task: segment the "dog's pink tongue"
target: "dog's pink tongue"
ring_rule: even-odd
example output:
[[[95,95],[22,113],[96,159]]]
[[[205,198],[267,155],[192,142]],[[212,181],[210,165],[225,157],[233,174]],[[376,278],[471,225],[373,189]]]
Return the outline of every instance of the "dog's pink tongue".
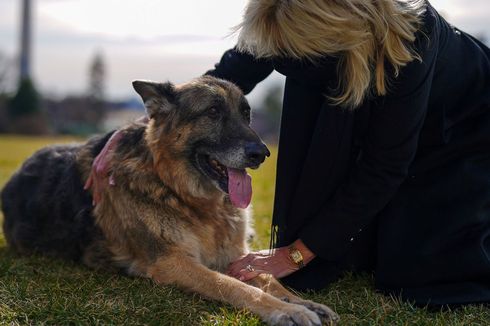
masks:
[[[230,199],[232,203],[235,207],[242,208],[246,208],[250,204],[252,195],[251,176],[247,174],[246,169],[239,169],[227,168],[228,176],[228,188]]]

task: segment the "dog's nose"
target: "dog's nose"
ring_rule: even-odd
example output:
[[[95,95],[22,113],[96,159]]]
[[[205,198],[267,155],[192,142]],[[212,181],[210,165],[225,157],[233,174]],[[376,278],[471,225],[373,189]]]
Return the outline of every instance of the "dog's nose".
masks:
[[[264,162],[266,156],[268,157],[270,156],[270,152],[265,144],[263,143],[250,142],[245,145],[245,152],[246,156],[250,163],[254,165],[258,165]]]

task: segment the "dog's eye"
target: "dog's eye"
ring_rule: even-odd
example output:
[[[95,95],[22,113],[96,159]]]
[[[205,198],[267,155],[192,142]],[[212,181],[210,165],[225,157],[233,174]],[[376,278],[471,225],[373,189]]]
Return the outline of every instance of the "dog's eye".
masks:
[[[207,116],[213,119],[218,119],[220,116],[220,111],[215,107],[210,107],[206,112]]]
[[[243,110],[243,115],[247,118],[251,117],[250,116],[250,112],[251,114],[250,108],[247,108]]]
[[[242,110],[242,114],[246,121],[250,122],[250,116],[251,112],[250,108],[246,108]]]

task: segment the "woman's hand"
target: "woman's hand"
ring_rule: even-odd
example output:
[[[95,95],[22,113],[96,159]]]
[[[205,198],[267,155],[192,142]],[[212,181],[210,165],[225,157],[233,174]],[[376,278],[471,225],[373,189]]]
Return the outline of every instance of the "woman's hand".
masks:
[[[228,266],[227,274],[242,281],[247,281],[261,274],[271,274],[276,278],[281,278],[289,275],[300,269],[298,265],[291,260],[290,255],[290,251],[289,247],[282,247],[272,250],[262,250],[258,252],[253,252],[241,257]],[[299,250],[303,258],[303,265],[307,264],[317,256],[303,243],[301,239],[297,239],[292,245],[295,249]]]
[[[122,131],[117,130],[110,138],[107,142],[104,147],[94,160],[92,166],[90,174],[84,186],[84,190],[92,189],[92,196],[93,200],[92,203],[94,206],[100,202],[101,195],[107,184],[116,185],[111,175],[107,182],[107,178],[109,169],[109,164],[111,160],[113,152],[122,136]]]
[[[236,278],[242,281],[246,281],[254,278],[260,274],[271,274],[276,278],[281,278],[291,274],[300,268],[289,258],[289,251],[287,247],[282,247],[272,250],[274,251],[265,250],[250,253],[231,263],[227,271],[228,275]]]

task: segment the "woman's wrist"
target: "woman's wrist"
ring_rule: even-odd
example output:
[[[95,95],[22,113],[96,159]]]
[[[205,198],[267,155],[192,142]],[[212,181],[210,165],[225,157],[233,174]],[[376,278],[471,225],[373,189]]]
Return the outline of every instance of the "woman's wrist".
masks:
[[[312,261],[316,256],[303,242],[301,239],[297,239],[297,240],[293,242],[291,246],[292,246],[300,252],[303,258],[303,261],[304,265],[305,265]]]

